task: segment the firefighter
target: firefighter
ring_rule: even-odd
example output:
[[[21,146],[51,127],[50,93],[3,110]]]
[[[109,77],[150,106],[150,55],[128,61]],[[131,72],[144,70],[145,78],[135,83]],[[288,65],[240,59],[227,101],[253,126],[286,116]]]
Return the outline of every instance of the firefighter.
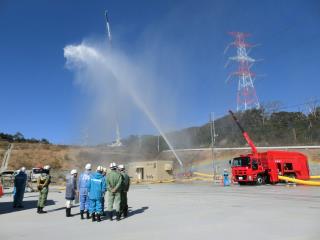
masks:
[[[15,175],[14,180],[14,189],[15,189],[13,205],[14,208],[18,207],[19,208],[23,208],[23,198],[24,196],[27,179],[27,176],[25,172],[26,168],[24,167],[22,167],[17,175]]]
[[[120,217],[123,213],[124,218],[128,216],[128,209],[127,194],[128,190],[129,192],[130,183],[130,179],[127,173],[126,173],[124,165],[119,165],[118,168],[122,177],[121,197],[120,210]]]
[[[102,199],[105,193],[106,189],[106,183],[105,179],[102,174],[103,170],[103,167],[99,166],[98,166],[95,174],[93,174],[88,182],[88,186],[87,184],[89,194],[90,204],[89,210],[91,215],[92,215],[92,221],[96,221],[100,222],[101,221],[102,207]]]
[[[44,170],[40,177],[37,180],[37,187],[39,191],[39,198],[37,206],[37,213],[41,214],[44,213],[48,213],[45,211],[43,211],[43,209],[46,203],[49,190],[49,185],[51,182],[50,170],[50,166],[49,165],[45,165],[43,169]]]
[[[228,171],[226,170],[228,169],[224,169],[223,176],[223,182],[224,186],[230,186],[229,175]]]
[[[77,170],[75,169],[71,170],[71,171],[69,176],[67,176],[66,191],[65,200],[66,198],[66,217],[71,217],[71,213],[72,201],[74,201],[77,196]]]
[[[91,173],[91,165],[89,162],[85,167],[85,171],[80,175],[78,183],[79,196],[80,200],[80,213],[81,219],[84,219],[84,213],[86,213],[86,218],[88,219],[90,218],[89,211],[89,203],[88,190],[87,186],[90,179]]]
[[[117,166],[115,163],[111,163],[110,166],[111,171],[107,174],[107,179],[108,201],[108,210],[109,220],[112,221],[113,219],[113,207],[116,211],[116,220],[119,221],[121,217],[120,212],[121,192],[122,178],[121,174],[117,171]]]

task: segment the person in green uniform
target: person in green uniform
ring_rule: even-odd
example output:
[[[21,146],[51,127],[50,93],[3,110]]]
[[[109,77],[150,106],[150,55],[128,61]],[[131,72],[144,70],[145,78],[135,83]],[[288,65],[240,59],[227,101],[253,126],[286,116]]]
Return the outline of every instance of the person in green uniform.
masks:
[[[49,189],[49,185],[51,181],[50,171],[50,167],[51,166],[47,165],[45,166],[44,167],[44,171],[41,175],[37,180],[37,187],[39,191],[39,198],[37,208],[37,213],[42,214],[42,213],[46,213],[46,211],[43,211],[43,209],[46,203]]]
[[[129,192],[130,183],[130,179],[128,175],[125,171],[125,167],[122,164],[118,166],[119,171],[122,176],[122,180],[121,195],[120,211],[120,215],[124,214],[122,215],[125,217],[129,216],[128,215],[128,209],[127,194],[128,190]]]
[[[122,182],[122,178],[121,174],[117,171],[117,166],[115,163],[111,163],[110,166],[111,171],[107,174],[107,178],[106,180],[107,184],[108,200],[108,212],[109,218],[112,222],[113,218],[113,209],[115,209],[116,213],[116,220],[119,221],[121,217],[120,212],[121,192]]]

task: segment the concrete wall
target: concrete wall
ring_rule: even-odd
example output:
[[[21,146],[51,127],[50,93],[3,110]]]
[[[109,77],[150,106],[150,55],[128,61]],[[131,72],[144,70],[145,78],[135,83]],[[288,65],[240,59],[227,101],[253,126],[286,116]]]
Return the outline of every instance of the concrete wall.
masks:
[[[158,160],[154,161],[147,161],[135,162],[129,163],[127,168],[129,176],[134,180],[153,181],[164,180],[168,180],[173,178],[172,170],[173,166],[173,162],[171,161],[165,161]]]

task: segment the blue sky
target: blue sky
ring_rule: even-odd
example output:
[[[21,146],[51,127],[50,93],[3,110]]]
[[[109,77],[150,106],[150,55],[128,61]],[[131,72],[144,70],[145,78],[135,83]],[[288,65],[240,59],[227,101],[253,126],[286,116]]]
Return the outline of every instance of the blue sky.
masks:
[[[214,111],[219,116],[236,107],[236,80],[226,85],[225,81],[231,69],[223,68],[228,56],[236,53],[230,49],[228,55],[223,55],[223,50],[232,39],[226,32],[233,31],[251,32],[252,36],[248,40],[262,45],[252,51],[251,57],[265,60],[256,64],[253,71],[266,76],[258,79],[255,84],[260,102],[280,101],[286,106],[303,103],[312,98],[319,98],[319,63],[320,49],[317,45],[320,41],[320,3],[316,0],[292,0],[244,1],[230,0],[172,1],[168,0],[150,1],[146,0],[126,1],[79,0],[75,1],[59,0],[55,1],[43,0],[19,1],[11,0],[0,0],[0,72],[1,90],[0,99],[1,107],[0,132],[14,133],[20,131],[27,137],[46,138],[55,143],[72,143],[77,142],[74,125],[79,117],[79,108],[85,106],[85,102],[90,100],[73,82],[74,74],[66,69],[62,50],[66,45],[80,43],[85,39],[101,39],[105,37],[104,9],[109,9],[114,44],[124,52],[130,55],[143,55],[150,58],[154,67],[153,71],[161,76],[162,83],[176,93],[176,114],[173,126],[177,128],[200,125],[207,121],[209,113]],[[132,116],[132,124],[122,127],[122,135],[156,133],[152,126],[141,124],[141,117]]]

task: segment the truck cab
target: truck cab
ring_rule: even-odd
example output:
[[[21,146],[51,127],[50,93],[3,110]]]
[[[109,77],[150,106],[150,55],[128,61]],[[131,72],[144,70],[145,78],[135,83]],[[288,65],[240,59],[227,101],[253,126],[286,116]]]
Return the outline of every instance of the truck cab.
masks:
[[[232,177],[234,182],[237,182],[241,185],[252,183],[262,184],[265,183],[266,179],[265,174],[264,175],[265,170],[262,165],[260,159],[254,157],[254,156],[250,154],[248,155],[242,155],[239,157],[234,158],[231,162],[230,160],[232,171]]]

